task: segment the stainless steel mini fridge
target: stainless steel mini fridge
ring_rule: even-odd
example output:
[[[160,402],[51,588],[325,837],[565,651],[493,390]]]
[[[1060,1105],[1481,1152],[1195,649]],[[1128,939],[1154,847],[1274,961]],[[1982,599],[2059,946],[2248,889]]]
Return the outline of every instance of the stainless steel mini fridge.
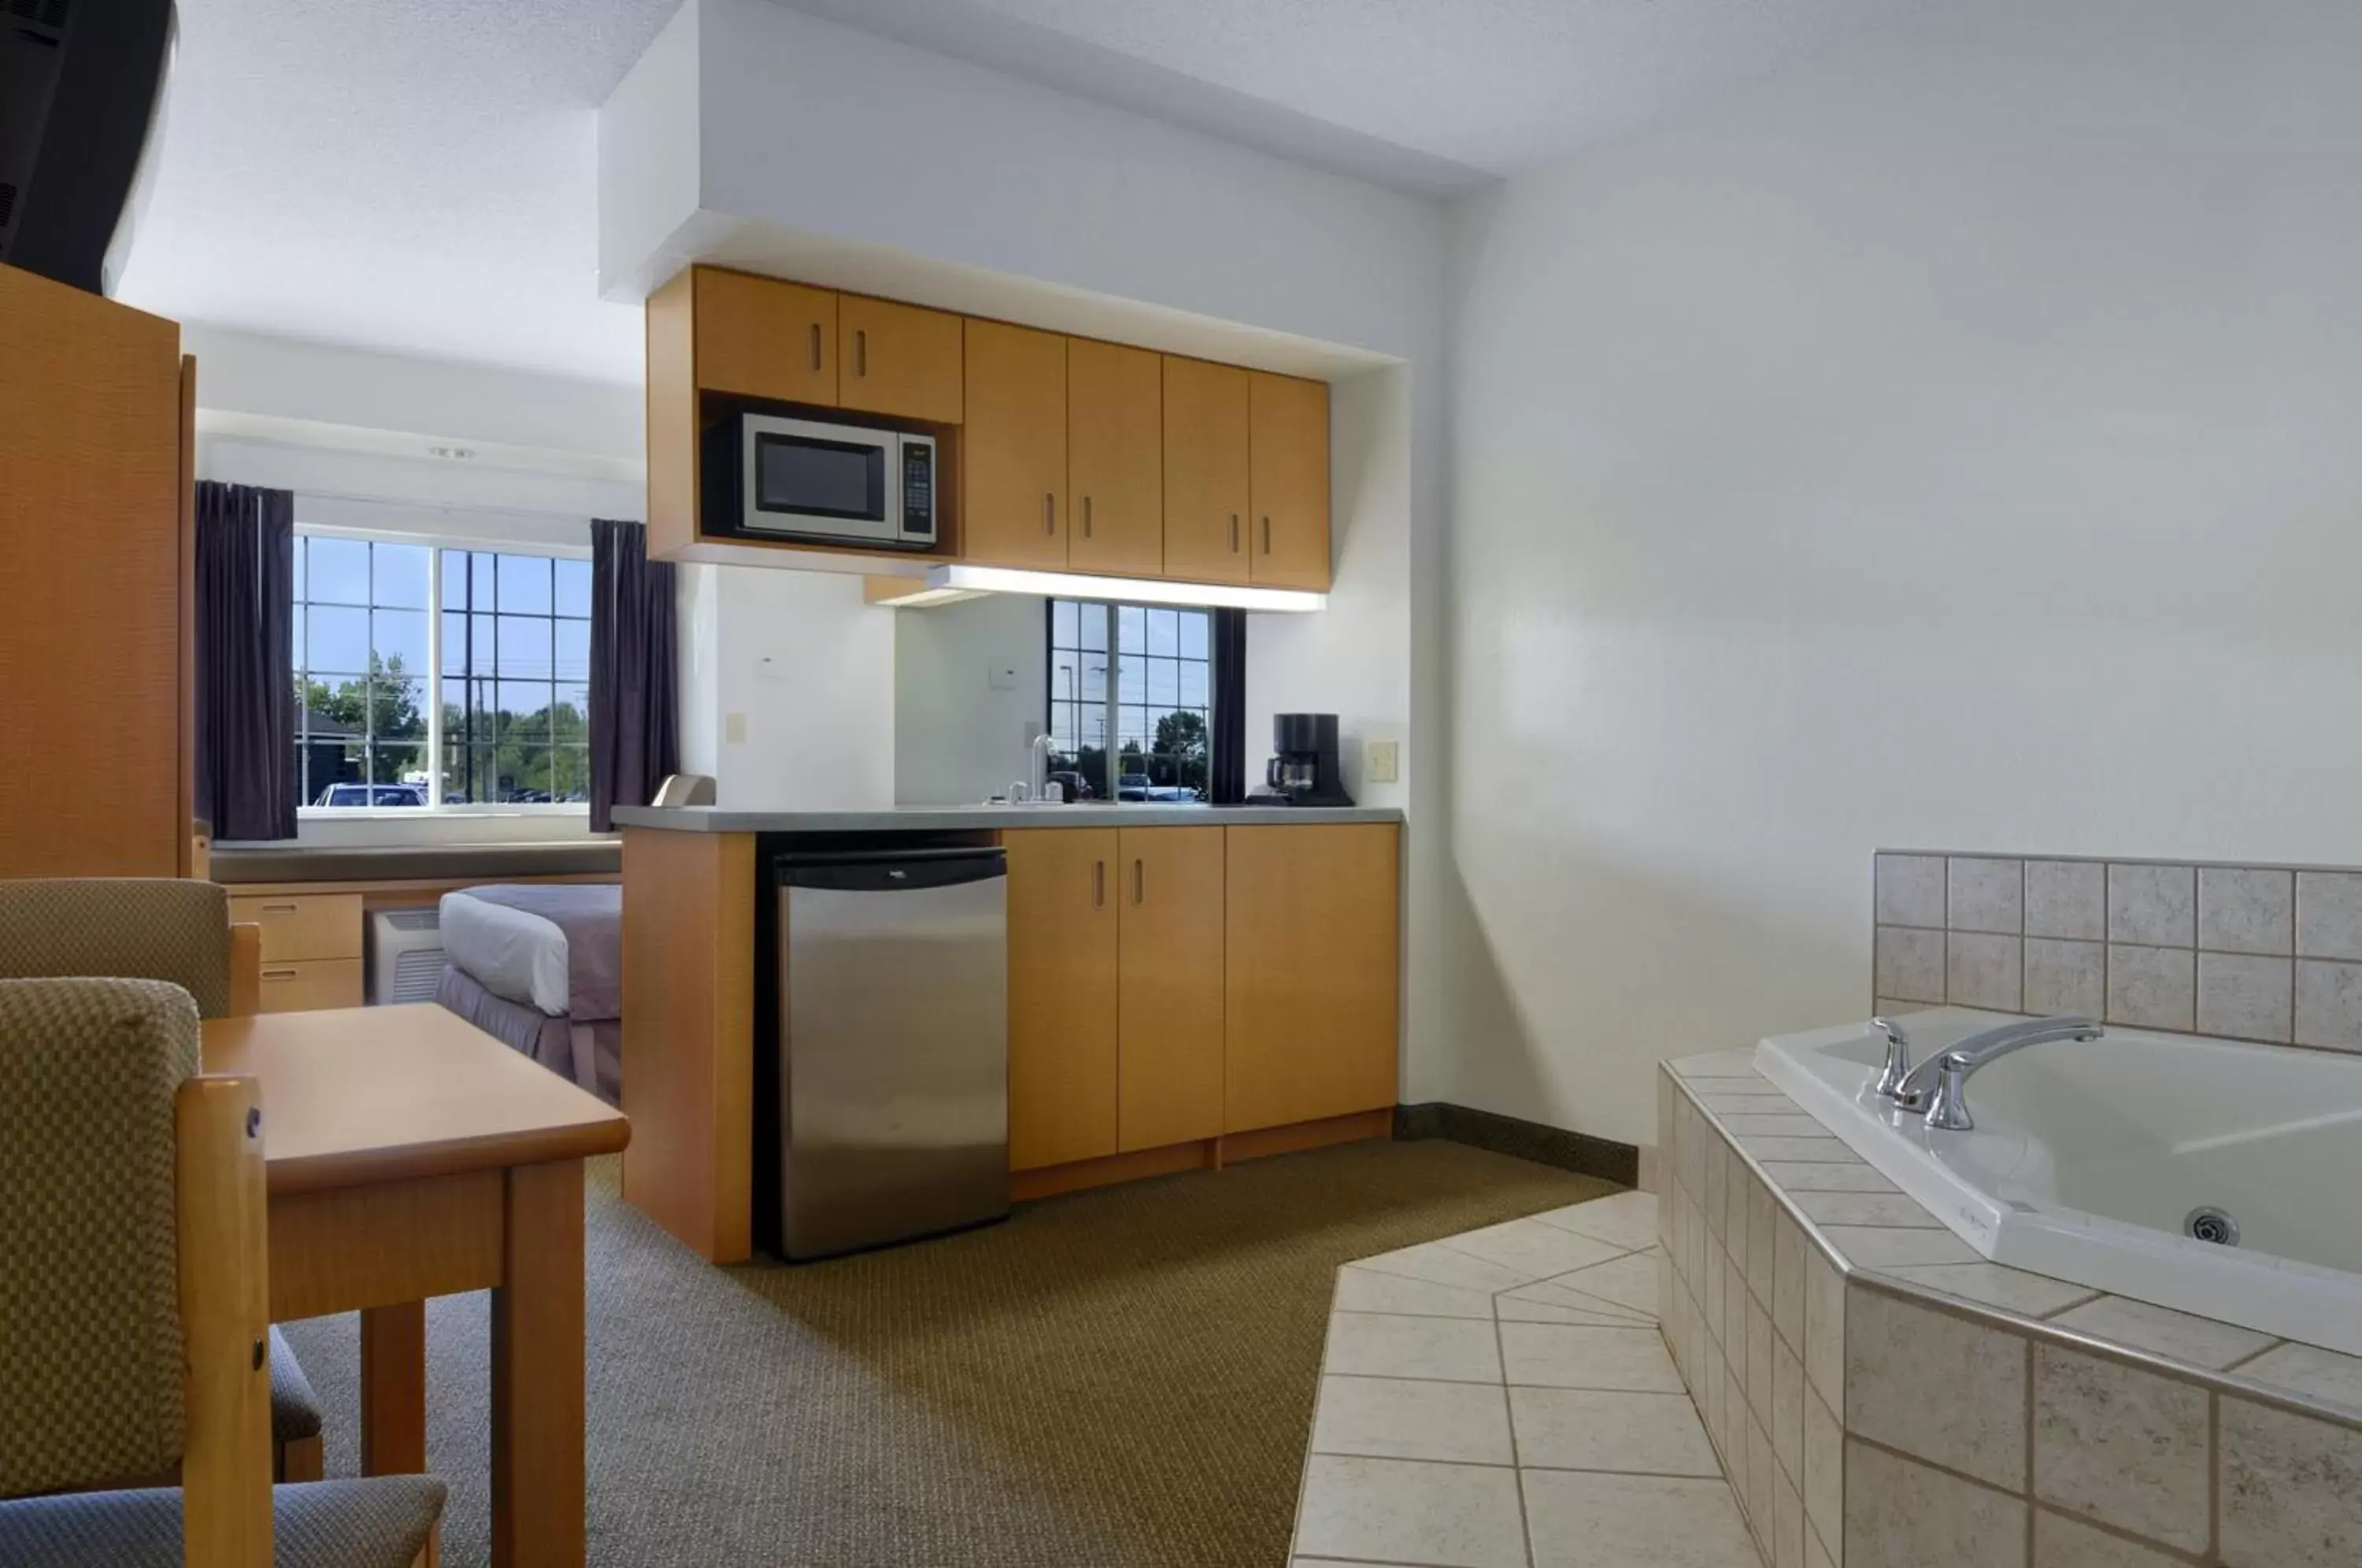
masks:
[[[793,1260],[910,1239],[999,1218],[1008,1212],[1006,863],[999,847],[786,851],[772,863],[778,922],[779,1253]]]

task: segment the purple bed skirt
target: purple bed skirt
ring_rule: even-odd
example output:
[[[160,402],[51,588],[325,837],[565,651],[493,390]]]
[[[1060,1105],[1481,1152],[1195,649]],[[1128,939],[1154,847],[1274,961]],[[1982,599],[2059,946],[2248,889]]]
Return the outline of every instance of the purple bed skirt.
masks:
[[[611,1104],[621,1105],[620,1052],[622,1031],[620,1019],[578,1021],[569,1015],[553,1017],[493,994],[458,966],[446,963],[436,997],[439,1004],[557,1074],[566,1077]]]

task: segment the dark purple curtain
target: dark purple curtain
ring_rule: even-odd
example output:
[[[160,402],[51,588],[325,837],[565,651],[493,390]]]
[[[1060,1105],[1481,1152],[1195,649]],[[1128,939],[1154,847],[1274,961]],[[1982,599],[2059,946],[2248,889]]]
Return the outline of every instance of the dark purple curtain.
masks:
[[[590,678],[589,726],[591,781],[590,824],[593,832],[611,832],[613,806],[646,804],[662,780],[679,767],[675,579],[672,564],[646,560],[645,528],[635,522],[594,520]]]
[[[1210,801],[1215,804],[1238,804],[1244,801],[1246,789],[1245,698],[1246,612],[1233,608],[1218,608],[1210,611],[1210,641],[1213,713],[1210,774]]]
[[[219,840],[281,840],[296,836],[297,790],[292,643],[293,603],[292,492],[200,480],[194,497],[195,811]]]

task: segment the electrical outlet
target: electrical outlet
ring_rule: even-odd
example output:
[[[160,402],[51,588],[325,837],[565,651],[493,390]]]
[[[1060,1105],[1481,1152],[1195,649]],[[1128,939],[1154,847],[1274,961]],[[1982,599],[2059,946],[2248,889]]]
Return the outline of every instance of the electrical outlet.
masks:
[[[1395,740],[1370,740],[1365,745],[1364,778],[1369,782],[1389,783],[1397,781],[1399,777],[1399,743]]]
[[[726,744],[741,745],[745,743],[747,732],[747,716],[743,712],[729,712],[724,715],[724,740]]]

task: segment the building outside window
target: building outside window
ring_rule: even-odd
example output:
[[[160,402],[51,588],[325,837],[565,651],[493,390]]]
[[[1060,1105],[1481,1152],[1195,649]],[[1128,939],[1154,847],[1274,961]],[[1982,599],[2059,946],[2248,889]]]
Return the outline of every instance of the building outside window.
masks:
[[[1055,749],[1053,772],[1072,798],[1164,802],[1203,801],[1210,792],[1212,709],[1209,611],[1054,599],[1048,603],[1049,723]]]
[[[300,801],[312,809],[568,805],[587,801],[590,567],[589,558],[515,551],[487,551],[301,530],[295,541],[294,682],[299,707],[295,762]]]

